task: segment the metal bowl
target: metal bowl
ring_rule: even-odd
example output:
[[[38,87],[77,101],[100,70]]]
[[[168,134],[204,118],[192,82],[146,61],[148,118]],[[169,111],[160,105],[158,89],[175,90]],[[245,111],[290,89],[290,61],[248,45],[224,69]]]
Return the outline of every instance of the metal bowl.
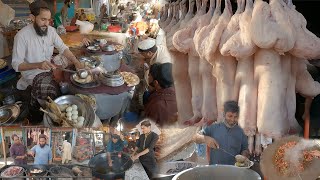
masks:
[[[172,180],[185,180],[204,179],[225,180],[261,180],[261,179],[260,175],[256,172],[250,169],[239,168],[234,166],[228,165],[211,165],[209,166],[205,166],[197,167],[183,171],[174,176]]]
[[[12,104],[14,105],[7,105],[0,107],[0,125],[6,124],[10,124],[11,123],[19,116],[20,112],[20,106],[16,104]]]
[[[88,67],[91,69],[94,69],[100,66],[101,62],[101,61],[95,58],[91,57],[87,57],[83,56],[85,57],[80,57],[79,60],[81,62],[88,63]]]
[[[85,119],[83,126],[86,127],[91,127],[94,122],[95,118],[95,114],[93,109],[91,105],[87,104],[84,100],[79,97],[71,95],[64,95],[66,96],[61,96],[53,101],[59,105],[70,104],[70,105],[74,104],[78,106],[78,109],[79,115],[83,116]],[[52,121],[50,117],[45,114],[44,115],[44,120],[49,126],[54,127],[58,127],[58,125]]]

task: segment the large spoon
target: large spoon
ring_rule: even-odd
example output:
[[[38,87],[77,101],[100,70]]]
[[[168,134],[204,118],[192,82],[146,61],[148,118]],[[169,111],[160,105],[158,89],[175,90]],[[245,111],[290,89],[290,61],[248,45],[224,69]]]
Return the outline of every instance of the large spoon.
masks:
[[[83,69],[81,69],[77,71],[66,69],[58,67],[55,69],[58,69],[66,72],[77,73],[79,77],[83,79],[87,78],[88,74],[89,74],[87,70]]]

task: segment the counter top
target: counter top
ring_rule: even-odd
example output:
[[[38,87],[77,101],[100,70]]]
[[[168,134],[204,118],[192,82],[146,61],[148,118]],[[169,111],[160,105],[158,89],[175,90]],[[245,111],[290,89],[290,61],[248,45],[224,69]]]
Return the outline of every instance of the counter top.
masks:
[[[146,172],[145,171],[141,163],[138,161],[139,162],[135,162],[131,168],[125,172],[125,180],[149,180],[149,179]]]

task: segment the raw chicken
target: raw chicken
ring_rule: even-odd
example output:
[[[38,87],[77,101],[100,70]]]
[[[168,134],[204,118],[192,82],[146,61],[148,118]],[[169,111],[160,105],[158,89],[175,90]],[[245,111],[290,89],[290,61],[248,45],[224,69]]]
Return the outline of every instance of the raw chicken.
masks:
[[[320,39],[306,28],[307,22],[306,20],[302,14],[295,10],[295,6],[292,4],[292,0],[288,1],[289,10],[289,14],[290,20],[293,24],[296,31],[296,40],[293,48],[289,52],[296,57],[303,59],[311,60],[312,59],[320,59],[320,49],[319,51],[320,43]]]
[[[237,58],[243,58],[251,56],[256,52],[257,48],[257,47],[253,42],[251,38],[251,31],[250,27],[252,15],[253,7],[253,1],[251,0],[246,0],[246,4],[245,11],[240,15],[239,26],[240,30],[233,35],[222,47],[220,50],[221,54],[225,56],[230,55]]]
[[[288,132],[287,111],[286,105],[287,81],[285,81],[287,74],[282,73],[282,62],[280,56],[276,51],[269,49],[261,49],[255,53],[254,60],[254,75],[255,83],[258,83],[258,89],[257,112],[257,123],[258,131],[262,134],[268,136],[266,137],[278,138],[282,136]]]

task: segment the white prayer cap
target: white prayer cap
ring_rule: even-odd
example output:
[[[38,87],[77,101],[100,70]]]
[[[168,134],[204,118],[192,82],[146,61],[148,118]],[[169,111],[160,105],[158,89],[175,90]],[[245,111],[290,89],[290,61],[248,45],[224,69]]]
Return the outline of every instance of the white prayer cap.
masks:
[[[149,38],[147,39],[142,41],[138,43],[138,49],[144,51],[148,50],[152,48],[156,45],[156,43],[155,39]]]

